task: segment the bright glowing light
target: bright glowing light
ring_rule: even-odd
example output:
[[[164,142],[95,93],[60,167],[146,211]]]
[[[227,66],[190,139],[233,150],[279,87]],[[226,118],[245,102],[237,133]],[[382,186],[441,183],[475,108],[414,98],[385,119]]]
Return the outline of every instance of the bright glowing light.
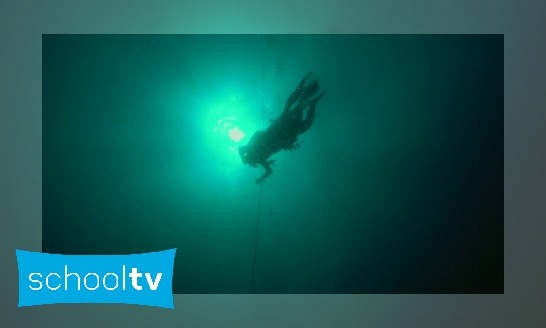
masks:
[[[201,128],[202,133],[200,137],[206,145],[209,151],[208,155],[211,162],[217,163],[224,168],[222,172],[228,174],[227,168],[232,169],[236,172],[244,169],[238,150],[242,143],[246,143],[249,135],[259,127],[262,117],[262,101],[261,97],[244,97],[246,85],[239,90],[223,92],[223,88],[214,95],[214,91],[202,99],[197,99],[196,107],[201,108],[198,112],[201,116]]]
[[[228,131],[228,133],[230,138],[233,140],[237,142],[241,140],[245,135],[239,128],[240,127],[236,127]]]

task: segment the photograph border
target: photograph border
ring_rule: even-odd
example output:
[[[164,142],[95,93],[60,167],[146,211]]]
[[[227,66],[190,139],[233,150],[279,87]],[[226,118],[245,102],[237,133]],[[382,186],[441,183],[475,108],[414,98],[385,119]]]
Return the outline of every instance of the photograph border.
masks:
[[[95,1],[85,3],[61,1],[23,1],[5,0],[0,5],[0,192],[0,291],[1,295],[0,326],[11,327],[125,327],[173,326],[204,327],[368,327],[546,327],[546,316],[542,315],[546,304],[545,263],[541,250],[546,249],[543,235],[546,225],[544,218],[545,175],[543,171],[544,155],[544,99],[546,44],[539,30],[546,30],[542,14],[546,11],[546,2],[464,0],[449,3],[444,1],[379,1],[375,2],[325,1],[272,2],[260,4],[247,0],[234,3],[202,1],[191,2]],[[103,304],[63,304],[18,308],[18,276],[15,249],[41,252],[42,176],[41,49],[42,35],[52,33],[138,34],[251,33],[352,33],[363,34],[386,33],[432,33],[504,34],[505,48],[505,181],[505,295],[174,295],[175,310],[129,305]]]

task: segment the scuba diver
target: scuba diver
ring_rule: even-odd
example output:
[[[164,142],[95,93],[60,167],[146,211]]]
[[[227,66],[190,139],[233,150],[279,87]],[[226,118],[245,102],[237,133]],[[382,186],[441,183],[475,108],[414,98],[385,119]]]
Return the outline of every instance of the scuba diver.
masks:
[[[302,80],[294,92],[289,96],[282,114],[276,120],[270,120],[271,124],[265,131],[256,131],[246,146],[239,147],[239,154],[244,164],[247,164],[254,168],[260,165],[265,168],[265,173],[255,181],[261,183],[274,172],[271,168],[275,161],[269,159],[272,155],[282,150],[293,150],[299,148],[298,135],[307,131],[313,122],[316,104],[327,90],[323,92],[315,98],[310,98],[319,91],[318,79],[306,86],[306,80],[311,75],[310,71]],[[303,110],[309,106],[305,119],[303,119]],[[296,101],[297,101],[296,107],[292,108]]]

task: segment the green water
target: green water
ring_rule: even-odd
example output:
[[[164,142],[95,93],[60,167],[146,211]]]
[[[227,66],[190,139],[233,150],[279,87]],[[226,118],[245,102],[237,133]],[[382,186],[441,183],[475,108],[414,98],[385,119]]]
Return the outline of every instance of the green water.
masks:
[[[503,36],[319,35],[306,36],[208,35],[43,35],[43,252],[70,254],[130,254],[177,248],[173,285],[173,293],[503,293]],[[313,127],[300,137],[301,149],[277,154],[273,173],[261,187],[254,182],[262,171],[243,165],[235,149],[282,112],[285,100],[310,69],[328,92],[318,103]]]

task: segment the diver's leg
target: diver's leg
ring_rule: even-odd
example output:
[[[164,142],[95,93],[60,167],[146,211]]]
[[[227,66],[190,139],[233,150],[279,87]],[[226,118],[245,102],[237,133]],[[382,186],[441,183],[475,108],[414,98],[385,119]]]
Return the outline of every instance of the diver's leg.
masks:
[[[286,102],[285,107],[281,115],[282,116],[284,116],[289,112],[293,105],[301,95],[301,91],[300,90],[296,90],[289,96]]]
[[[302,90],[300,90],[296,89],[289,97],[287,100],[285,107],[281,115],[281,117],[286,117],[289,113],[291,109],[294,104],[302,94]]]
[[[311,100],[309,105],[309,109],[306,116],[305,120],[301,123],[299,131],[299,135],[305,132],[309,129],[313,122],[315,115],[315,111],[316,105],[317,103],[326,92],[327,90],[323,92],[322,92],[319,96]]]
[[[313,122],[315,115],[316,102],[310,104],[305,120],[302,121],[299,129],[298,134],[301,134],[305,132],[309,129]]]
[[[309,97],[311,97],[318,92],[319,88],[318,83],[318,79],[314,80],[309,86],[306,87],[303,93],[303,97],[311,98]]]
[[[291,119],[297,122],[301,122],[303,119],[303,112],[307,106],[311,103],[310,99],[319,89],[318,82],[318,78],[310,85],[306,87],[302,93],[302,95],[297,104],[290,112]]]
[[[298,103],[295,107],[304,109],[309,104],[309,100],[312,96],[316,94],[320,88],[318,85],[318,79],[309,85],[309,86],[305,87],[305,89],[302,94],[301,98],[300,98]]]
[[[305,93],[308,88],[309,87],[305,87],[305,83],[306,79],[310,76],[311,72],[309,72],[300,82],[300,83],[294,92],[288,98],[281,116],[285,116],[290,110],[296,101]]]

